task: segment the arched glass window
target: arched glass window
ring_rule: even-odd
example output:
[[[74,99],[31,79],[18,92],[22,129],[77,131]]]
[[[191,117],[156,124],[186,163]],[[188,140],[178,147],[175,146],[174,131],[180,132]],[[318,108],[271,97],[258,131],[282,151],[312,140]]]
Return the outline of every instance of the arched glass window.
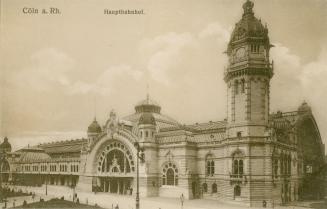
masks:
[[[206,183],[203,183],[202,188],[203,188],[203,192],[206,193],[207,193],[208,189],[207,187],[208,187]]]
[[[241,189],[239,185],[236,185],[234,188],[234,197],[238,197],[241,196]]]
[[[174,176],[174,170],[171,168],[170,167],[167,171],[166,175],[167,177],[167,185],[174,185],[174,178],[175,174]]]
[[[217,184],[215,183],[213,184],[212,185],[212,193],[217,193]]]
[[[167,163],[164,167],[163,165],[162,174],[162,185],[178,186],[178,170],[175,164],[171,163]]]
[[[120,142],[116,141],[114,141],[109,144],[103,148],[103,150],[99,156],[98,157],[98,172],[105,173],[127,173],[134,172],[134,163],[132,154],[126,146]],[[78,166],[76,166],[75,171],[76,172],[78,172]]]

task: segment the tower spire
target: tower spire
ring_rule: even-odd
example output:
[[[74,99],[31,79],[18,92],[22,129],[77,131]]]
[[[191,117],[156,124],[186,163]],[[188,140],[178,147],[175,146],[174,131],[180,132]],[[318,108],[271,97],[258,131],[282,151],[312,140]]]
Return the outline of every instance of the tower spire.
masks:
[[[96,121],[96,96],[95,94],[94,101],[94,121]]]
[[[147,87],[146,93],[147,91],[146,95],[146,99],[149,104],[149,84],[147,83],[146,89]]]

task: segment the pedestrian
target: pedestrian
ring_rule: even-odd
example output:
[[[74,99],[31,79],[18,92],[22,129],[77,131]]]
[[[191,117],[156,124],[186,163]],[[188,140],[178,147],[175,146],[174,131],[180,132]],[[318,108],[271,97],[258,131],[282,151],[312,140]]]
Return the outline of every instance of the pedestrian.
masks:
[[[118,203],[115,208],[115,209],[119,209]]]
[[[183,209],[184,197],[183,192],[180,197],[181,204],[181,208]]]

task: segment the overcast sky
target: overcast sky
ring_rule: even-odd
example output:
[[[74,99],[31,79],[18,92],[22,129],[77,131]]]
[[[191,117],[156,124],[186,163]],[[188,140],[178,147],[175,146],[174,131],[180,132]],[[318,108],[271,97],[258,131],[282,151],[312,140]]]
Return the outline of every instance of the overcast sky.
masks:
[[[223,72],[227,59],[224,53],[231,31],[243,13],[242,5],[246,0],[197,0],[125,1],[39,0],[1,0],[1,43],[2,49],[1,62],[1,123],[0,136],[8,136],[15,149],[24,146],[52,140],[61,140],[86,136],[86,130],[95,114],[102,125],[105,121],[111,109],[115,109],[120,117],[133,113],[135,104],[145,98],[148,82],[150,96],[161,104],[163,113],[172,117],[184,124],[222,120],[226,117],[226,86],[223,80]],[[275,74],[271,82],[271,111],[294,111],[305,99],[312,108],[324,142],[326,145],[327,129],[327,91],[327,0],[254,0],[255,15],[268,25],[270,40],[275,47],[270,52],[275,64]],[[104,9],[144,9],[144,15],[104,15]],[[41,10],[56,7],[61,11],[60,15],[48,15],[40,14]],[[23,14],[23,7],[39,9],[39,14]]]

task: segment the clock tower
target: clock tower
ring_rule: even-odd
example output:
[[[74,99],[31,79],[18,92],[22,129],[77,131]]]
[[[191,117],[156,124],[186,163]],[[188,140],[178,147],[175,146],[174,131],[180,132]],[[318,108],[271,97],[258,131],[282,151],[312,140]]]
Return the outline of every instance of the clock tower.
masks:
[[[272,46],[269,40],[267,27],[262,24],[260,20],[255,17],[253,11],[254,3],[248,0],[243,5],[244,12],[240,21],[236,24],[231,36],[227,49],[227,53],[229,60],[228,66],[224,74],[224,79],[227,85],[227,119],[228,123],[227,130],[227,138],[255,136],[264,136],[266,128],[268,124],[269,104],[269,84],[273,74],[273,67],[269,60],[269,51]]]

